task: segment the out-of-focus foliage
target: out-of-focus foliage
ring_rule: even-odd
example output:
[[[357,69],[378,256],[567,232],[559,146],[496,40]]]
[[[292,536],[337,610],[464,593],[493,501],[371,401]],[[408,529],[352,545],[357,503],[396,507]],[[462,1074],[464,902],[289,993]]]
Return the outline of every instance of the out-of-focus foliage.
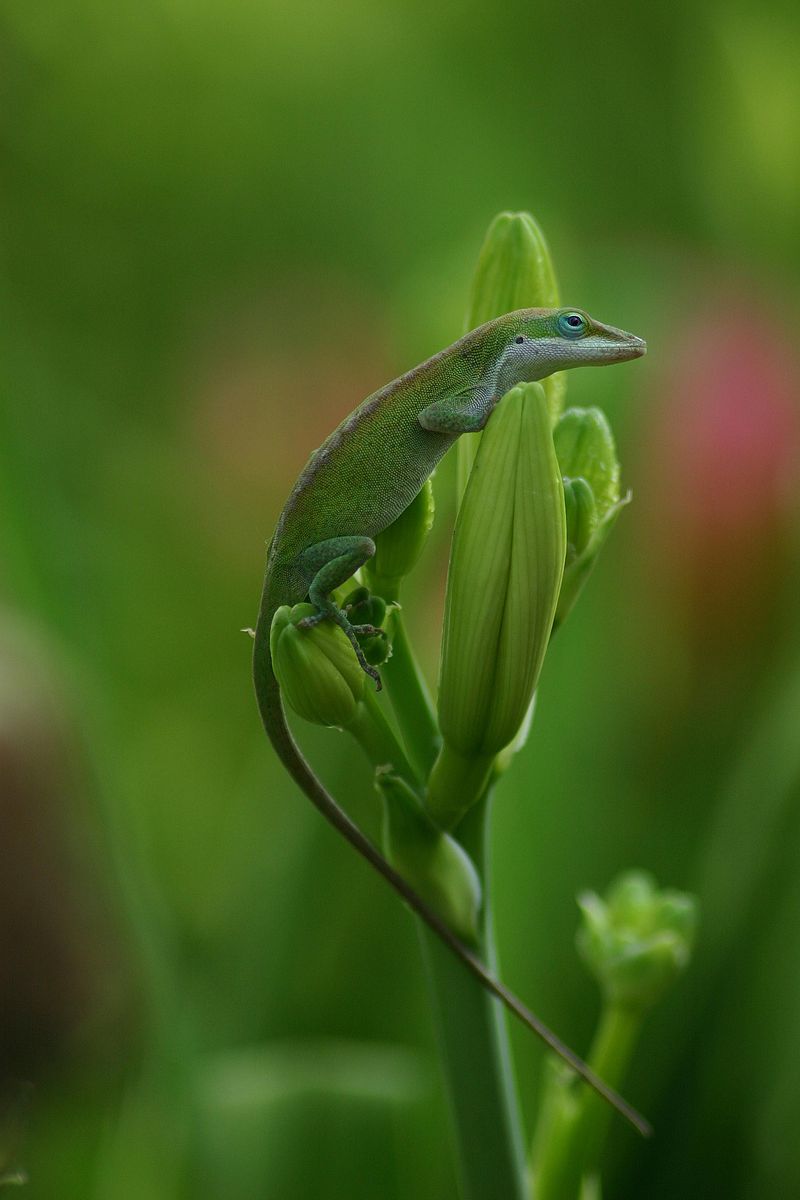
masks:
[[[625,370],[574,373],[569,403],[608,411],[634,504],[547,658],[531,740],[504,779],[497,806],[495,885],[504,975],[572,1045],[586,1046],[596,1001],[574,952],[575,895],[634,865],[698,896],[703,918],[691,970],[649,1022],[628,1091],[659,1129],[656,1143],[634,1147],[623,1130],[609,1197],[790,1196],[800,1191],[798,1071],[800,791],[798,581],[798,232],[800,12],[795,4],[553,5],[322,3],[43,0],[2,7],[3,195],[0,452],[0,895],[3,1093],[2,1170],[27,1167],[30,1198],[439,1197],[454,1189],[415,940],[404,910],[328,831],[280,770],[261,733],[249,683],[250,640],[267,540],[282,500],[308,452],[371,389],[458,336],[476,254],[488,220],[500,209],[530,208],[547,232],[564,300],[648,337],[649,358]],[[408,591],[409,622],[433,672],[454,468],[439,472],[437,524]],[[354,815],[376,834],[381,817],[368,774],[337,733],[304,729],[304,743],[335,792],[360,771]],[[524,1095],[534,1104],[540,1049],[515,1031]]]

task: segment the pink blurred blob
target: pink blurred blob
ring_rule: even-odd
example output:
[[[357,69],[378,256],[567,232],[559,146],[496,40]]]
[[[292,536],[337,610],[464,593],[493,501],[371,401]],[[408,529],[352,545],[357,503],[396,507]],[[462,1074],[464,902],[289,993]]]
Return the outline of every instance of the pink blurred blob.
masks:
[[[749,530],[760,530],[786,507],[789,482],[797,476],[800,441],[798,421],[800,374],[792,343],[778,318],[724,299],[697,313],[678,339],[678,355],[665,387],[668,396],[661,433],[664,461],[669,465],[676,509],[705,540],[711,535],[738,538]]]
[[[792,553],[792,525],[800,508],[797,497],[800,480],[800,367],[791,332],[781,314],[762,301],[743,302],[739,294],[712,293],[674,332],[670,347],[671,364],[659,386],[659,400],[648,457],[648,500],[651,504],[660,583],[687,617],[692,647],[706,666],[710,657],[730,657],[759,638],[759,631],[775,614],[775,606],[785,586]]]

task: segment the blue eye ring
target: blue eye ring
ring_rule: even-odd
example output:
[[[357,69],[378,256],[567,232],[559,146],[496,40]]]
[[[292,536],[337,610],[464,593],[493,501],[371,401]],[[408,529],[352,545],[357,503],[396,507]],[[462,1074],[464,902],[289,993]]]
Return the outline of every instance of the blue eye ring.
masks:
[[[584,336],[588,329],[588,324],[585,317],[580,313],[571,311],[562,313],[558,316],[557,321],[558,329],[562,336],[571,339],[576,339]]]

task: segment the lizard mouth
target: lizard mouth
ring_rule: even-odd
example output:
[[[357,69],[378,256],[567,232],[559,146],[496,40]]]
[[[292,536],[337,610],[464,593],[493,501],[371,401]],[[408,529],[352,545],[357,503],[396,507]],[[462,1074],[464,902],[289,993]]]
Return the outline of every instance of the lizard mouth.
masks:
[[[628,350],[630,358],[636,358],[644,356],[647,352],[647,345],[645,340],[635,335],[629,335]]]
[[[625,341],[608,347],[608,361],[615,362],[632,360],[644,356],[647,350],[646,342],[642,339],[631,334]]]
[[[648,350],[645,340],[636,335],[608,326],[603,326],[600,332],[600,339],[597,345],[597,362],[601,364],[612,363],[632,360],[644,356]]]

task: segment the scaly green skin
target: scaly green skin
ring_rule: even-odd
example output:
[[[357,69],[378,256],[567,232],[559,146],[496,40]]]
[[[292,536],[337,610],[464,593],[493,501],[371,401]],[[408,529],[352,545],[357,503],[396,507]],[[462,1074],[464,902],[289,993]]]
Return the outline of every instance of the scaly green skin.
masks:
[[[578,310],[525,309],[492,320],[372,395],[347,417],[312,456],[297,481],[282,512],[271,543],[254,647],[254,683],[264,727],[285,767],[322,814],[384,878],[484,985],[590,1084],[642,1130],[647,1125],[505,987],[490,974],[480,960],[427,905],[384,858],[326,790],[303,757],[288,728],[269,650],[270,627],[277,608],[311,598],[321,619],[333,619],[348,635],[364,669],[380,683],[378,675],[364,660],[346,616],[329,600],[332,590],[346,582],[374,552],[374,539],[404,511],[458,435],[483,428],[498,400],[516,383],[533,381],[568,367],[624,361],[644,354],[645,343],[633,335],[599,324]]]

